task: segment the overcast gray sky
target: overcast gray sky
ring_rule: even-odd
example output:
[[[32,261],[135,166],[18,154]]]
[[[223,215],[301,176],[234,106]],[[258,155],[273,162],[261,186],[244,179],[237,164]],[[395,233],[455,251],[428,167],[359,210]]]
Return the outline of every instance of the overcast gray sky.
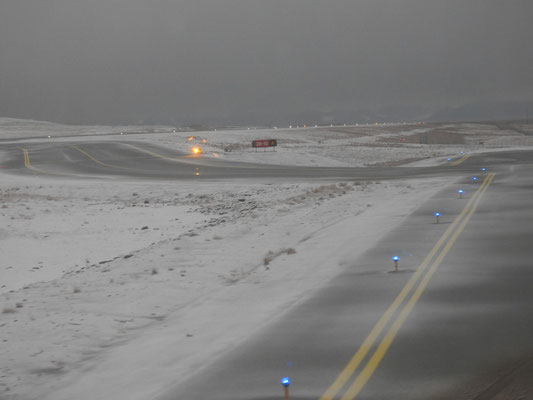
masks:
[[[533,0],[222,0],[0,0],[0,115],[76,123],[167,122],[186,123],[218,122],[281,123],[292,118],[329,118],[384,115],[402,110],[409,114],[446,107],[494,103],[525,103],[533,101]]]

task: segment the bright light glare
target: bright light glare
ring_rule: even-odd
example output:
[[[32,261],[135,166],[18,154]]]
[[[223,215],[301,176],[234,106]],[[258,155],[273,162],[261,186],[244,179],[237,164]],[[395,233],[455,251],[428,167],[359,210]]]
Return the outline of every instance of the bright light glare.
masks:
[[[198,147],[194,147],[193,146],[192,151],[194,154],[198,154],[201,153],[201,149]]]

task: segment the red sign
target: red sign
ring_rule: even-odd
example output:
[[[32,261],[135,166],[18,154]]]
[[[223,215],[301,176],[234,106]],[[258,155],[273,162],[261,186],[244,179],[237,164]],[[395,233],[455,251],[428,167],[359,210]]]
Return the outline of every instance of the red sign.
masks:
[[[273,139],[269,139],[265,140],[254,140],[252,143],[252,147],[256,148],[261,147],[272,147],[277,146],[277,140]]]

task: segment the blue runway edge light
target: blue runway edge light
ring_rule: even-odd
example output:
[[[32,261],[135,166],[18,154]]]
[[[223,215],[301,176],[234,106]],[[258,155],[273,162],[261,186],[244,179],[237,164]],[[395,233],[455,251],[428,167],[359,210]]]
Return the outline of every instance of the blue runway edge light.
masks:
[[[284,387],[288,387],[290,384],[290,379],[289,377],[285,377],[281,379],[281,383]]]
[[[472,177],[473,182],[474,181],[477,181],[479,179],[477,178],[479,177],[476,176]]]
[[[400,259],[401,258],[397,256],[393,256],[392,259],[394,261],[399,261]]]
[[[461,194],[465,192],[461,189],[459,189],[458,188],[457,193]]]
[[[480,171],[486,171],[486,168],[484,167],[480,169],[482,170]]]
[[[440,212],[436,212],[433,214],[437,217],[439,217],[441,215]]]

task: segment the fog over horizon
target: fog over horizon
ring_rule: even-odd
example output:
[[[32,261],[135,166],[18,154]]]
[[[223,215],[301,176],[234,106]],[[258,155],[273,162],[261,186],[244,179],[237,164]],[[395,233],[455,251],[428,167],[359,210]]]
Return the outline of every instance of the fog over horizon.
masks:
[[[391,121],[424,118],[437,120],[524,118],[528,110],[533,115],[533,0],[348,0],[342,1],[284,0],[2,0],[0,7],[0,116],[83,124],[157,123],[170,124],[258,124]]]

